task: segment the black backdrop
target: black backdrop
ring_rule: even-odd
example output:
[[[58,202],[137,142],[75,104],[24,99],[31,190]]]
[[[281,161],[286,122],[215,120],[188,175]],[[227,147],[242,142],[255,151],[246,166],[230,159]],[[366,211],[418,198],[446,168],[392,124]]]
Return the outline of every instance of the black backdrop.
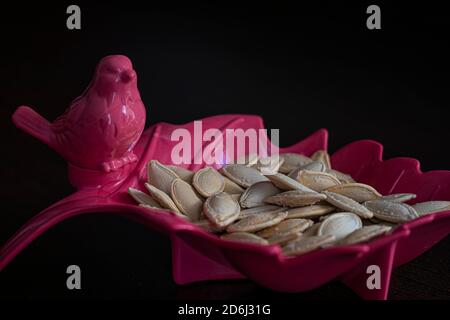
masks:
[[[1,43],[0,109],[3,147],[1,173],[1,191],[0,243],[4,243],[21,224],[40,211],[73,191],[67,181],[65,162],[50,150],[12,125],[10,118],[15,108],[22,104],[31,105],[50,120],[58,116],[87,85],[98,60],[105,55],[119,53],[129,55],[137,71],[141,96],[147,108],[148,124],[162,121],[182,123],[214,114],[229,113],[261,114],[268,128],[280,128],[281,146],[290,145],[322,127],[330,129],[330,152],[354,140],[368,138],[381,141],[385,147],[385,157],[408,156],[420,159],[423,170],[450,169],[448,99],[449,20],[443,7],[427,2],[422,5],[407,3],[396,6],[378,2],[382,12],[382,29],[370,31],[365,27],[367,3],[348,5],[319,2],[315,5],[270,4],[248,7],[241,4],[213,7],[172,5],[164,8],[150,2],[143,4],[128,1],[120,3],[79,3],[82,14],[82,30],[69,32],[66,27],[66,7],[72,3],[3,5],[0,23]],[[248,281],[213,282],[177,287],[171,279],[170,243],[166,237],[124,219],[99,215],[76,218],[61,224],[37,240],[0,274],[0,296],[4,298],[236,298],[267,297],[287,299],[357,298],[340,283],[332,283],[308,293],[287,295],[265,290]],[[393,277],[390,298],[450,298],[450,278],[448,272],[450,245],[448,238],[423,256],[397,270]],[[65,268],[71,264],[79,264],[83,271],[83,290],[69,292],[65,286]]]

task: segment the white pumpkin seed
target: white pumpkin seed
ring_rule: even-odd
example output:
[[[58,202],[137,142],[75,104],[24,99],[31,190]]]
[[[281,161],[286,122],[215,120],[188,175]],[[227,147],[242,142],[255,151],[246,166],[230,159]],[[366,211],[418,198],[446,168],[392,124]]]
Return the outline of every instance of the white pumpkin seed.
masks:
[[[234,182],[243,187],[246,188],[255,183],[261,181],[268,181],[268,179],[263,175],[257,169],[243,165],[231,164],[221,168],[221,172],[227,177]]]
[[[281,173],[287,173],[291,172],[295,168],[303,166],[313,161],[310,158],[300,154],[290,153],[284,153],[286,154],[281,154],[280,156],[283,160],[283,162],[279,169],[280,174]]]
[[[310,192],[314,193],[315,191],[303,185],[297,181],[283,174],[277,173],[275,174],[266,176],[275,186],[282,190],[301,190],[305,192]]]
[[[202,213],[203,205],[203,200],[195,191],[193,187],[186,182],[180,179],[175,179],[171,186],[171,194],[173,201],[179,209],[180,211],[189,216],[192,221],[196,221],[200,219]]]
[[[332,175],[324,172],[317,172],[306,170],[301,170],[297,176],[297,181],[309,188],[315,191],[320,192],[333,187],[340,185],[340,181]]]
[[[348,184],[343,184],[332,187],[326,190],[328,191],[340,194],[352,199],[360,203],[371,200],[377,199],[381,197],[380,193],[372,187],[366,184],[358,183],[346,183]]]
[[[238,219],[242,219],[247,217],[249,216],[270,212],[277,212],[286,211],[286,209],[282,207],[273,205],[263,205],[265,206],[261,206],[247,209],[241,210]]]
[[[346,245],[354,244],[358,243],[365,242],[379,236],[384,234],[391,230],[391,227],[383,225],[371,225],[369,226],[365,226],[361,228],[354,231],[342,240],[339,244]]]
[[[329,217],[322,221],[321,225],[316,233],[320,236],[323,235],[330,235],[334,236],[336,240],[340,240],[344,238],[354,231],[362,227],[362,222],[360,218],[356,214],[348,212],[343,212],[330,215]]]
[[[340,182],[344,184],[347,183],[352,183],[356,182],[351,176],[351,175],[343,173],[339,171],[333,169],[326,171],[336,177]]]
[[[325,166],[327,170],[331,170],[331,163],[329,154],[324,150],[317,150],[311,157],[311,159],[314,161],[322,161]]]
[[[351,212],[356,214],[363,218],[371,218],[374,214],[366,207],[360,204],[354,200],[350,198],[340,194],[327,191],[322,192],[326,195],[326,201],[342,210]]]
[[[394,202],[406,202],[408,201],[416,198],[416,194],[410,193],[396,193],[398,194],[394,194],[382,196],[380,200],[382,200]]]
[[[167,167],[156,160],[151,160],[148,164],[147,169],[147,173],[148,183],[167,194],[170,194],[171,190],[171,185],[173,181],[178,178],[177,174]]]
[[[235,183],[225,176],[223,176],[225,184],[224,186],[224,190],[223,191],[230,194],[242,194],[244,191],[244,189],[237,184]]]
[[[238,218],[240,211],[240,207],[237,201],[233,199],[231,195],[221,192],[210,197],[205,201],[203,210],[205,215],[210,221],[212,225],[220,228],[224,228],[233,222]]]
[[[223,191],[225,186],[225,182],[223,176],[218,172],[214,169],[210,167],[206,167],[201,169],[194,174],[192,181],[194,187],[202,196],[207,197],[219,192]]]
[[[422,216],[428,214],[444,211],[450,210],[450,201],[426,201],[428,202],[417,203],[412,206],[415,209],[419,216]]]
[[[194,177],[194,172],[190,170],[174,165],[167,165],[167,167],[171,170],[181,179],[185,181],[190,184],[192,183],[193,175]]]
[[[262,213],[255,215],[248,216],[232,224],[227,227],[227,232],[255,232],[269,227],[277,224],[286,218],[287,214],[284,210],[280,212],[270,212]]]
[[[306,237],[312,236],[316,236],[318,235],[318,231],[321,225],[321,222],[319,222],[312,225],[312,226],[304,231],[302,235]]]
[[[174,202],[171,198],[171,197],[161,190],[148,183],[145,183],[145,186],[154,200],[156,200],[162,208],[165,208],[170,210],[176,213],[180,213],[180,211]]]
[[[221,238],[226,240],[242,242],[259,244],[263,245],[267,245],[268,241],[254,234],[246,232],[235,232],[233,233],[225,234],[221,236]]]
[[[127,192],[135,199],[138,204],[143,204],[156,208],[161,208],[161,207],[158,202],[153,199],[150,195],[141,191],[130,187]]]
[[[311,205],[302,207],[292,208],[287,209],[288,216],[287,219],[298,218],[315,218],[326,214],[331,212],[335,210],[335,207],[327,205],[321,205],[315,204],[317,205]]]
[[[418,217],[418,215],[415,209],[409,205],[404,203],[394,202],[382,200],[371,200],[364,203],[364,204],[369,210],[373,212],[374,216],[379,219],[391,222],[397,223],[406,222],[414,219]]]
[[[247,188],[240,198],[240,205],[244,208],[250,208],[265,205],[264,199],[270,196],[277,194],[282,191],[276,187],[269,181],[262,181],[254,184]]]
[[[262,230],[257,233],[257,235],[266,238],[272,237],[274,235],[280,233],[285,233],[292,232],[296,233],[298,232],[302,232],[313,225],[313,221],[308,219],[287,219],[282,221],[278,224]]]
[[[322,200],[326,199],[326,196],[323,194],[315,192],[305,192],[301,190],[291,190],[266,198],[265,201],[267,203],[290,207],[296,207],[310,205],[314,204]]]
[[[327,244],[333,243],[335,240],[334,236],[330,235],[316,236],[312,236],[306,237],[302,235],[295,240],[289,243],[283,247],[283,253],[289,256],[304,254],[311,251],[315,250]]]

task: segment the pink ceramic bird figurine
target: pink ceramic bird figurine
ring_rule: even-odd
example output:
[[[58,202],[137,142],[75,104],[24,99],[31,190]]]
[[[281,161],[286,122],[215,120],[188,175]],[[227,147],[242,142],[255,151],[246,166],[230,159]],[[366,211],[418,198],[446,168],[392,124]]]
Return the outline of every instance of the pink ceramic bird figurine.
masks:
[[[89,86],[81,96],[74,100],[68,109],[52,123],[49,122],[29,107],[22,106],[17,109],[13,116],[13,122],[23,130],[44,142],[59,153],[71,164],[85,169],[100,170],[107,172],[114,171],[138,159],[132,150],[144,129],[146,112],[137,87],[137,77],[131,62],[126,56],[118,55],[112,55],[104,58],[99,62],[92,80]]]

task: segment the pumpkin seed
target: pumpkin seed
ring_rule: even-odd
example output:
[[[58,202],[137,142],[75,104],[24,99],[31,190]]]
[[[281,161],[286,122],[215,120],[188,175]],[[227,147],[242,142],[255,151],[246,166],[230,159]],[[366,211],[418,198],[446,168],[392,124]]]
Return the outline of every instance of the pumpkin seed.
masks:
[[[324,172],[317,172],[306,170],[301,170],[297,176],[297,181],[309,188],[315,191],[320,192],[327,189],[340,185],[340,181],[332,175]]]
[[[210,167],[206,167],[201,169],[194,174],[192,181],[194,187],[202,196],[207,197],[219,192],[223,191],[225,186],[225,182],[223,176],[218,172],[214,169]]]
[[[282,207],[273,205],[263,205],[265,206],[261,206],[247,209],[241,210],[238,219],[242,219],[252,215],[255,215],[270,212],[275,212],[286,211],[286,209]]]
[[[380,200],[382,200],[394,202],[406,202],[408,201],[416,198],[416,194],[410,193],[396,193],[398,194],[394,194],[382,196]]]
[[[189,216],[192,221],[196,221],[200,219],[202,212],[203,204],[203,200],[195,191],[193,187],[186,182],[180,179],[175,179],[171,186],[171,194],[173,201],[179,209],[180,211]]]
[[[242,194],[244,191],[244,189],[237,184],[235,183],[225,176],[223,176],[225,185],[224,184],[224,189],[223,191],[230,194]]]
[[[255,183],[261,181],[267,181],[269,180],[256,169],[251,167],[248,167],[244,165],[231,164],[221,168],[221,173],[237,184],[245,188],[246,188]]]
[[[306,237],[302,235],[295,240],[290,242],[283,247],[283,253],[289,256],[303,254],[317,249],[324,245],[334,242],[335,240],[334,236],[331,235],[313,236]]]
[[[140,204],[144,204],[155,208],[161,208],[161,207],[158,202],[153,199],[150,195],[141,191],[130,187],[127,192]]]
[[[327,191],[322,192],[326,195],[326,201],[342,210],[351,212],[356,214],[363,218],[369,218],[373,217],[373,213],[366,207],[360,204],[354,200],[350,198],[340,194]]]
[[[360,218],[356,214],[348,212],[343,212],[337,213],[331,215],[323,221],[317,232],[318,236],[325,235],[330,235],[334,236],[336,240],[340,240],[344,238],[354,231],[362,227],[362,222]]]
[[[280,155],[280,156],[283,160],[283,162],[279,169],[280,174],[281,173],[287,173],[291,172],[295,168],[303,166],[313,161],[310,158],[300,154],[290,153],[285,153]]]
[[[331,170],[331,163],[329,154],[324,150],[317,150],[311,157],[311,159],[314,161],[321,161],[325,166],[327,170]]]
[[[170,210],[176,213],[181,213],[180,211],[174,202],[171,198],[171,197],[161,190],[148,183],[145,183],[145,186],[154,200],[156,200],[162,208],[165,208]]]
[[[274,204],[282,206],[295,207],[310,205],[314,204],[322,200],[326,199],[326,196],[323,194],[315,192],[305,192],[301,190],[292,190],[288,191],[266,198],[265,201],[267,203]]]
[[[284,210],[280,212],[270,212],[262,213],[255,215],[248,216],[232,224],[227,227],[227,232],[255,232],[269,227],[277,224],[286,218],[287,214]]]
[[[313,218],[318,217],[331,212],[335,210],[335,207],[327,205],[321,205],[315,204],[317,205],[311,205],[302,207],[292,208],[287,209],[288,216],[287,219],[296,218]]]
[[[417,203],[412,206],[415,209],[419,216],[443,211],[450,210],[450,201],[426,201],[428,202]]]
[[[343,173],[334,169],[333,169],[326,171],[336,177],[340,182],[344,184],[347,183],[352,183],[356,182],[351,176],[351,175]]]
[[[156,160],[151,160],[147,167],[147,172],[148,182],[155,187],[160,190],[169,195],[171,191],[171,184],[175,179],[179,178],[177,174],[167,167]]]
[[[291,233],[295,233],[302,232],[313,225],[313,221],[308,219],[288,219],[282,221],[278,224],[262,230],[257,233],[258,236],[265,238],[270,238],[276,234]]]
[[[367,208],[372,211],[375,217],[382,220],[398,223],[405,222],[409,221],[418,217],[418,215],[415,209],[409,205],[404,203],[394,202],[382,200],[371,200],[364,203]]]
[[[328,191],[343,195],[354,200],[355,201],[360,203],[371,200],[377,199],[381,197],[380,193],[372,187],[368,185],[360,183],[346,183],[348,184],[343,184],[332,187],[326,190]]]
[[[264,199],[270,196],[277,194],[282,191],[276,187],[269,181],[262,181],[254,184],[247,188],[240,198],[240,205],[244,208],[250,208],[265,205]]]
[[[167,167],[171,170],[181,179],[185,181],[190,184],[192,183],[193,175],[194,177],[194,172],[190,170],[180,167],[173,165],[167,165]]]
[[[365,226],[361,228],[354,231],[342,240],[339,244],[346,245],[354,244],[358,243],[365,242],[379,236],[384,234],[391,230],[391,227],[383,225],[371,225],[369,226]]]
[[[301,190],[305,192],[310,192],[314,193],[315,191],[303,185],[297,181],[283,174],[277,173],[275,174],[266,176],[275,186],[282,190]]]
[[[264,245],[268,245],[268,241],[254,234],[246,232],[235,232],[233,233],[225,234],[221,236],[222,239],[241,242],[252,243]]]
[[[240,211],[240,207],[237,201],[232,198],[228,193],[220,192],[210,197],[205,201],[204,205],[204,209],[205,216],[209,219],[213,226],[223,228],[227,226],[233,222],[238,218]]]

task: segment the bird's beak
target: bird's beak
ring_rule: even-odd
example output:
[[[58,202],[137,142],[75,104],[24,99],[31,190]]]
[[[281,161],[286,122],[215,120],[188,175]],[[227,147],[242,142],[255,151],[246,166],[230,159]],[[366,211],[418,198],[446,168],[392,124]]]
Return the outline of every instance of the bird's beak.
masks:
[[[134,70],[124,70],[126,71],[122,71],[120,75],[120,80],[124,83],[128,83],[135,79],[136,78],[136,74]]]

